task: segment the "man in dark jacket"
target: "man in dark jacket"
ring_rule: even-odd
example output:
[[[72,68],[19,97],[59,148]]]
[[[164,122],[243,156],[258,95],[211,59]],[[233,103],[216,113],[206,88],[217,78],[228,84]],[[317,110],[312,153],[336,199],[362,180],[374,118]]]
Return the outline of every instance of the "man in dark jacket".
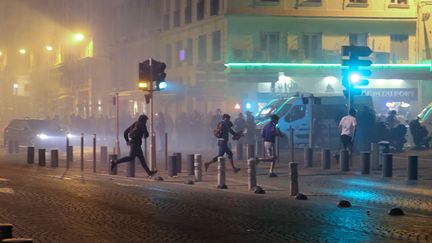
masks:
[[[233,124],[230,120],[230,115],[226,114],[225,113],[222,117],[222,121],[220,121],[221,125],[221,133],[219,137],[217,138],[218,142],[219,151],[218,155],[214,157],[211,161],[205,163],[205,171],[207,171],[210,165],[218,160],[218,157],[220,157],[227,153],[229,159],[234,173],[240,172],[240,168],[235,168],[233,158],[233,154],[231,150],[228,146],[229,134],[236,135],[236,133],[232,128]]]
[[[271,157],[273,158],[269,173],[269,174],[273,174],[274,169],[277,158],[275,151],[275,145],[276,137],[283,137],[284,135],[279,129],[276,125],[277,125],[279,118],[277,115],[271,115],[270,118],[270,122],[266,124],[263,128],[262,132],[262,136],[264,141],[264,147],[266,151],[266,156]]]
[[[117,165],[121,163],[134,161],[135,157],[138,157],[140,161],[142,166],[149,176],[152,176],[158,172],[156,171],[150,171],[146,163],[141,146],[142,142],[143,135],[146,139],[149,135],[146,125],[148,118],[146,115],[141,115],[136,122],[135,122],[124,131],[124,137],[127,144],[130,148],[129,156],[124,157],[117,160],[114,160],[109,163],[111,163],[110,167],[112,171]]]

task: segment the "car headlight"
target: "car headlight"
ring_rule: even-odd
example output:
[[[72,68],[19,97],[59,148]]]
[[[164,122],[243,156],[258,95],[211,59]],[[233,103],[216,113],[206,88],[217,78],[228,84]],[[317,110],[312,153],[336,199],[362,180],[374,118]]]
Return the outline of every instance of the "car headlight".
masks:
[[[38,134],[37,133],[37,137],[42,140],[48,139],[48,136],[46,134],[42,133]]]

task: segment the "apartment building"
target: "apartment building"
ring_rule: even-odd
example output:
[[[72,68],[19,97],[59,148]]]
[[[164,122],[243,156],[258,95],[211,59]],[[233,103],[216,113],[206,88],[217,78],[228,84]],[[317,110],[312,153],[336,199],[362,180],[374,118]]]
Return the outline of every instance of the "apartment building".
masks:
[[[425,105],[430,94],[425,93],[430,83],[423,81],[431,78],[428,65],[411,66],[406,64],[421,64],[429,59],[424,42],[428,37],[423,35],[428,15],[428,6],[423,1],[409,0],[385,0],[381,1],[361,0],[214,0],[188,0],[182,1],[164,0],[163,5],[163,30],[162,35],[165,48],[165,59],[168,64],[169,78],[181,84],[186,106],[177,103],[176,109],[189,110],[197,109],[208,112],[219,107],[226,111],[233,112],[236,104],[244,106],[249,102],[252,110],[256,110],[259,104],[273,97],[293,92],[305,92],[342,94],[340,82],[340,50],[343,45],[352,45],[369,46],[374,52],[371,58],[375,64],[382,64],[372,68],[373,76],[369,86],[363,89],[370,94],[374,94],[381,103],[408,101],[414,107]]]

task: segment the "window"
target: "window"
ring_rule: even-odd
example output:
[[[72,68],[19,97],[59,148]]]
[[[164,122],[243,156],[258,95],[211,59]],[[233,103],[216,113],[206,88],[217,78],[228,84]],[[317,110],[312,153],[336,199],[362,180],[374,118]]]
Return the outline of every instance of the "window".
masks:
[[[218,15],[219,11],[219,0],[211,0],[210,13],[211,16]]]
[[[316,33],[314,34],[303,34],[302,45],[303,45],[304,57],[306,59],[313,59],[320,58],[322,55],[322,34],[320,33]]]
[[[165,0],[164,3],[164,8],[163,23],[163,28],[164,30],[168,30],[170,27],[170,0]]]
[[[391,55],[392,63],[398,63],[399,60],[408,60],[408,35],[391,35]]]
[[[261,33],[260,42],[260,47],[261,49],[269,59],[275,59],[279,57],[280,51],[280,33],[278,32],[263,32],[265,33]]]
[[[176,0],[175,3],[174,18],[173,16],[174,20],[174,27],[179,27],[180,25],[180,0]]]
[[[350,45],[361,46],[368,46],[368,34],[366,33],[350,33],[349,35],[349,39]]]
[[[212,33],[212,60],[215,61],[220,60],[221,58],[221,32],[219,31],[217,31]]]
[[[390,0],[390,3],[393,4],[397,4],[406,5],[408,1],[409,0]]]
[[[204,19],[204,15],[205,9],[204,0],[197,0],[197,20],[202,20]]]
[[[193,42],[192,38],[189,38],[187,42],[186,59],[187,63],[190,65],[194,64],[193,63]]]
[[[305,117],[306,113],[306,105],[295,105],[291,110],[285,117],[285,121],[288,122],[292,122],[300,119]]]
[[[201,63],[206,63],[207,61],[207,50],[206,35],[200,35],[198,39],[198,62]]]
[[[364,8],[368,7],[368,0],[349,0],[348,5],[347,3],[347,7],[357,7]]]
[[[192,0],[188,0],[186,1],[185,14],[185,23],[188,24],[192,22]]]

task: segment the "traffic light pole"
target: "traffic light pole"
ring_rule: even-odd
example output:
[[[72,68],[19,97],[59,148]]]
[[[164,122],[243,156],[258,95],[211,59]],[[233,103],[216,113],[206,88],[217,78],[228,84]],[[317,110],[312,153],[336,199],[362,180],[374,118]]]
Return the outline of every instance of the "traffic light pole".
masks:
[[[347,104],[348,104],[347,110],[348,114],[350,110],[352,105],[352,100],[351,102],[352,97],[351,96],[352,84],[349,84],[348,87],[348,100]]]
[[[150,79],[152,83],[150,91],[150,113],[151,111],[150,118],[150,161],[149,166],[151,171],[156,170],[156,145],[155,141],[154,122],[154,98],[153,94],[154,90],[153,83],[154,81],[153,76],[153,72],[150,72]],[[153,59],[149,58],[149,64],[152,71],[152,60]]]

